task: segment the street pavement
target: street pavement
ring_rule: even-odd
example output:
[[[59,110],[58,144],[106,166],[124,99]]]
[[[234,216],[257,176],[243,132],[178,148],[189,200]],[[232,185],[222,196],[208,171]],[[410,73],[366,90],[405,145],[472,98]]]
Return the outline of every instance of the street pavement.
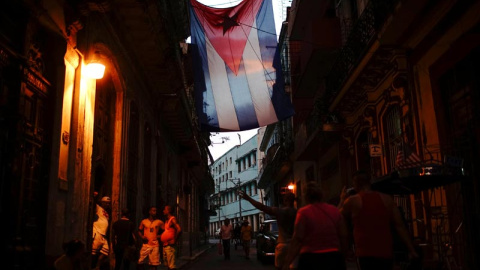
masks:
[[[269,269],[271,270],[275,269],[273,258],[260,262],[256,257],[256,252],[255,243],[253,242],[250,251],[250,259],[246,259],[242,247],[238,246],[236,251],[233,245],[231,247],[231,260],[225,260],[223,255],[219,255],[216,244],[218,243],[218,239],[210,239],[209,244],[203,248],[197,251],[193,258],[180,258],[178,268],[184,270],[200,270],[204,269],[213,270],[238,270],[262,269],[265,270]],[[357,270],[356,266],[354,262],[348,261],[347,264],[347,270]]]
[[[231,260],[225,260],[223,255],[219,255],[215,244],[212,244],[211,248],[208,249],[194,261],[182,267],[182,270],[200,270],[204,269],[213,270],[218,269],[218,270],[222,269],[234,270],[239,269],[243,270],[250,269],[275,269],[273,262],[273,259],[265,262],[265,263],[260,262],[256,257],[256,250],[254,246],[251,247],[250,252],[250,259],[246,259],[242,247],[238,247],[236,251],[232,245],[231,251]]]

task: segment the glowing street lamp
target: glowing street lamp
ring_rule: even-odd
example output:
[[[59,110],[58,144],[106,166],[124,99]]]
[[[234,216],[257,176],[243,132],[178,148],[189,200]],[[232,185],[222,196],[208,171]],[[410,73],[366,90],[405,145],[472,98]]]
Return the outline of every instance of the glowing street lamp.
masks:
[[[293,184],[289,184],[287,188],[288,188],[288,190],[292,191],[292,193],[295,187]]]
[[[102,63],[101,56],[99,51],[95,51],[95,52],[85,67],[84,74],[88,77],[94,79],[99,79],[103,78],[105,69],[105,65]]]

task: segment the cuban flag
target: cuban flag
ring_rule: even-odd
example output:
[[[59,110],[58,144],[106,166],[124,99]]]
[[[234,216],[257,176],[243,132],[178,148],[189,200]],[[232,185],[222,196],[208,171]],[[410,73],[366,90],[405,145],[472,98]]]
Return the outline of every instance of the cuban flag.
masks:
[[[196,107],[202,130],[213,131],[234,131],[247,130],[271,124],[287,118],[294,114],[293,107],[288,96],[284,90],[284,83],[277,43],[272,4],[271,0],[245,0],[235,6],[227,8],[214,8],[206,6],[194,0],[190,0],[191,37],[195,86],[195,93]]]

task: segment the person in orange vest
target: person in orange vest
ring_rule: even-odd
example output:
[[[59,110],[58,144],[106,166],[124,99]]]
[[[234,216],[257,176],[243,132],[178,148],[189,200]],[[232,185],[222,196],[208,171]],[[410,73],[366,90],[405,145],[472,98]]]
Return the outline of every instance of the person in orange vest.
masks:
[[[249,259],[250,249],[251,242],[252,236],[252,228],[249,224],[249,222],[248,220],[244,220],[241,229],[241,238],[243,242],[243,247],[245,254],[246,259]]]
[[[182,230],[176,219],[172,214],[172,207],[167,205],[164,209],[163,212],[166,217],[166,221],[164,227],[165,229],[161,236],[161,241],[163,242],[163,246],[164,258],[167,269],[171,270],[177,268],[176,263],[176,252],[177,246],[176,246],[178,238]]]

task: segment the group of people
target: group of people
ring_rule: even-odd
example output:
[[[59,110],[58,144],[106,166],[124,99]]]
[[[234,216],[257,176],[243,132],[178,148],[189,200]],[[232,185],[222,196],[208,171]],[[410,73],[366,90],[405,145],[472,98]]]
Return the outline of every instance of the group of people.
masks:
[[[149,210],[149,217],[143,220],[142,221],[138,229],[138,236],[142,239],[143,244],[140,250],[138,262],[139,265],[143,265],[148,257],[148,264],[150,265],[150,269],[156,269],[160,264],[160,241],[163,247],[164,261],[168,270],[176,269],[176,245],[178,237],[182,231],[176,219],[172,214],[172,208],[169,206],[165,206],[163,213],[167,220],[164,222],[156,218],[157,212],[157,208],[153,206]],[[163,233],[159,234],[160,230],[163,230]],[[120,232],[114,232],[115,236]]]
[[[320,185],[314,181],[307,184],[305,198],[306,205],[297,211],[294,207],[295,196],[291,193],[283,194],[283,207],[272,207],[266,206],[254,200],[243,192],[239,192],[241,197],[263,212],[276,217],[279,229],[279,234],[275,251],[275,268],[284,270],[293,269],[303,270],[307,269],[346,270],[346,260],[357,260],[357,267],[361,270],[377,269],[382,270],[390,270],[394,268],[393,251],[393,230],[408,249],[408,257],[414,261],[419,257],[413,245],[399,211],[391,196],[372,190],[369,175],[363,171],[357,171],[353,178],[354,194],[350,193],[344,188],[340,196],[340,204],[336,206],[324,202]]]
[[[163,261],[168,270],[177,268],[176,263],[177,241],[182,231],[181,228],[173,214],[172,207],[167,205],[163,210],[165,218],[165,222],[157,218],[157,207],[151,206],[148,210],[148,217],[142,220],[137,231],[134,224],[129,218],[129,213],[128,209],[123,209],[121,213],[121,218],[112,224],[112,235],[113,249],[115,256],[115,270],[125,269],[129,269],[131,261],[136,261],[139,267],[144,266],[147,261],[150,269],[156,269],[161,263],[161,247],[163,250]],[[111,199],[106,196],[101,198],[95,207],[95,212],[93,226],[93,230],[92,247],[91,252],[92,256],[91,267],[94,269],[100,269],[102,265],[108,262],[108,256],[110,252],[110,247],[107,234],[109,229],[109,224],[110,218],[109,213],[111,209]],[[84,265],[85,244],[78,240],[73,240],[64,244],[64,254],[54,264],[55,269],[61,270],[88,269]],[[137,238],[142,241],[142,248],[138,251],[136,247]]]
[[[220,232],[220,236],[222,243],[223,252],[225,260],[231,260],[230,253],[230,243],[234,232],[234,228],[227,217],[224,221],[224,225],[221,226]],[[240,238],[242,242],[243,249],[245,253],[245,258],[249,260],[251,242],[252,236],[252,228],[249,224],[249,220],[244,220],[240,229]]]

